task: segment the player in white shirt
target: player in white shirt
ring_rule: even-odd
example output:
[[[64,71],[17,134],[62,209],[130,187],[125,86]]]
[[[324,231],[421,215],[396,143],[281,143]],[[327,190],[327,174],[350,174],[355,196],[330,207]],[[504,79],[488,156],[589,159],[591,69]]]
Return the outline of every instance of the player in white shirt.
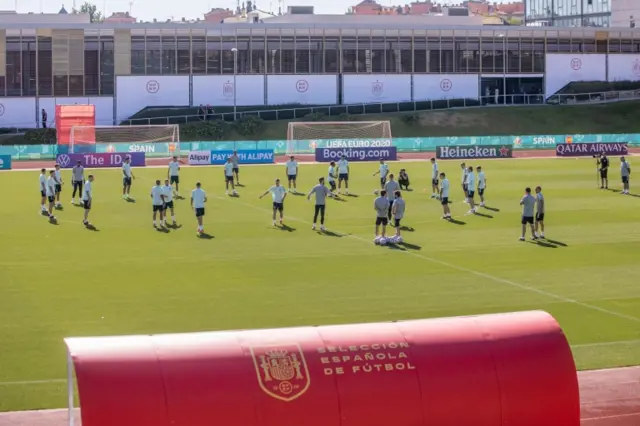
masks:
[[[178,160],[177,156],[174,156],[168,166],[168,178],[170,181],[170,185],[175,185],[175,191],[171,191],[177,198],[179,195],[179,183],[180,163]]]
[[[205,191],[201,189],[201,183],[197,181],[196,187],[191,194],[191,206],[194,210],[197,219],[198,225],[198,234],[200,235],[204,234],[203,219],[205,212],[205,204],[207,201],[207,199]]]
[[[464,194],[464,203],[468,203],[467,194],[468,190],[467,179],[468,171],[464,162],[461,164],[462,172],[462,187]]]
[[[41,207],[40,211],[42,215],[47,213],[46,203],[47,201],[47,183],[46,170],[41,168],[41,173],[39,177],[39,184],[41,203]]]
[[[292,155],[286,163],[286,172],[288,180],[288,191],[291,192],[291,187],[293,183],[293,192],[296,193],[297,191],[297,187],[296,183],[298,171],[298,163],[293,155]],[[274,214],[275,216],[275,211]]]
[[[470,208],[468,214],[475,214],[476,210],[474,198],[476,185],[476,179],[473,168],[472,166],[469,166],[467,172],[467,198]]]
[[[89,213],[91,209],[92,201],[92,184],[94,180],[94,175],[89,175],[87,180],[84,186],[81,196],[82,203],[84,208],[84,215],[83,224],[86,226],[90,226],[88,219]]]
[[[135,178],[131,169],[131,161],[130,157],[126,157],[124,161],[122,166],[123,180],[123,199],[129,200],[130,196],[130,191],[132,182]]]
[[[348,186],[349,174],[349,163],[345,155],[343,154],[337,164],[338,168],[338,193],[340,193],[342,187],[342,183],[344,180],[346,194],[349,194]]]
[[[440,198],[443,209],[444,214],[442,218],[445,219],[451,219],[451,213],[449,205],[449,200],[448,200],[450,193],[450,183],[446,176],[444,172],[441,172],[439,176],[440,176],[441,185],[440,186]]]
[[[327,179],[330,186],[331,191],[336,191],[336,181],[337,177],[336,164],[334,161],[331,161],[328,170],[328,179]]]
[[[62,191],[63,181],[59,164],[55,165],[54,177],[56,181],[56,202],[55,207],[61,209],[62,205],[60,201],[60,194]]]
[[[161,185],[161,181],[156,179],[156,186],[152,187],[150,195],[152,200],[153,214],[153,224],[154,228],[158,226],[156,220],[157,215],[159,212],[160,220],[160,225],[161,227],[164,223],[163,217],[164,213],[164,208],[165,198],[164,191]]]
[[[238,195],[235,189],[234,180],[234,165],[230,156],[224,166],[224,170],[226,190],[226,195],[229,195],[229,185],[231,185],[233,196]]]
[[[50,175],[46,183],[46,194],[48,201],[48,216],[51,222],[57,220],[53,214],[54,209],[55,205],[56,183],[55,176],[55,171],[51,169]]]
[[[272,215],[273,226],[276,226],[276,215],[278,211],[280,215],[280,225],[283,225],[283,217],[284,201],[288,192],[280,184],[280,179],[276,179],[274,187],[273,185],[259,197],[261,199],[265,196],[270,193],[272,194],[273,206],[273,217]]]
[[[170,180],[166,179],[163,186],[164,202],[163,211],[164,224],[166,227],[167,214],[170,210],[172,221],[172,225],[175,227],[177,224],[175,216],[174,204],[173,195],[173,189]]]
[[[487,183],[487,181],[485,173],[482,169],[481,166],[477,166],[476,171],[477,169],[477,176],[478,182],[477,186],[478,194],[480,197],[480,207],[485,207],[485,202],[484,193],[486,189]]]
[[[315,193],[315,202],[314,217],[313,221],[312,230],[316,230],[316,224],[318,219],[318,215],[320,215],[320,224],[321,222],[320,230],[324,232],[326,230],[324,225],[325,219],[326,197],[335,197],[335,194],[331,191],[324,185],[325,179],[321,177],[318,184],[311,189],[307,196],[308,201]]]
[[[432,170],[432,193],[431,198],[439,198],[439,170],[437,162],[435,158],[431,158]]]
[[[385,189],[385,185],[387,180],[387,176],[389,172],[389,168],[388,166],[383,159],[380,159],[380,163],[379,170],[373,174],[373,176],[380,175],[380,183],[381,189]]]

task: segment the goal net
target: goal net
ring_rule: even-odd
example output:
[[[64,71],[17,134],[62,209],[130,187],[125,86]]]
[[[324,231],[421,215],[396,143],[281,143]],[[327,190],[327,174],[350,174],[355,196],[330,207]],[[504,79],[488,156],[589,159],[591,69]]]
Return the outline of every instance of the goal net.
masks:
[[[150,157],[165,157],[180,156],[179,125],[132,125],[130,126],[72,126],[70,134],[70,153],[83,152],[83,148],[93,145],[97,152],[144,152]]]
[[[345,145],[345,147],[376,146],[391,146],[392,137],[390,121],[356,121],[352,122],[290,122],[288,126],[287,139],[287,154],[313,153],[316,148],[320,148]]]

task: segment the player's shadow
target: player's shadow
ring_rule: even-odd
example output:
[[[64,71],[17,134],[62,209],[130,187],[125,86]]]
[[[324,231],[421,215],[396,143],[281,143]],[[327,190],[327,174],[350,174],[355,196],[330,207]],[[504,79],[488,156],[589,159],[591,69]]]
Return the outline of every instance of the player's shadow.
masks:
[[[402,226],[399,228],[403,231],[411,232],[415,232],[415,229],[411,227],[407,226]]]
[[[306,194],[299,192],[290,192],[289,194],[293,196],[303,196]]]
[[[206,233],[202,233],[197,237],[202,240],[210,240],[215,238],[214,236]]]
[[[490,219],[493,219],[494,217],[494,216],[487,214],[481,213],[476,211],[474,214],[476,216],[482,217]]]
[[[296,229],[289,226],[285,224],[283,224],[276,228],[282,231],[293,232],[297,231],[296,230]]]
[[[166,228],[174,230],[178,230],[178,229],[182,228],[182,225],[178,224],[169,224],[165,226],[167,227]]]
[[[338,196],[332,197],[333,200],[340,202],[346,202],[347,200]]]
[[[82,204],[74,204],[76,203],[72,204],[75,206],[73,207],[80,208],[84,208],[84,205]]]
[[[177,200],[185,200],[186,198],[180,195],[176,195],[175,198]]]
[[[100,230],[93,225],[91,224],[87,224],[86,226],[85,224],[85,229],[91,231],[95,232],[99,232]]]
[[[240,198],[240,195],[237,193],[234,194],[232,193],[228,195],[233,198]]]
[[[125,200],[129,203],[136,203],[136,200],[132,198],[126,198]]]
[[[409,192],[413,192],[415,190],[408,188],[404,189],[400,189],[403,191]]]
[[[447,219],[447,222],[457,225],[466,225],[466,222],[465,222],[458,220],[457,220],[453,218],[449,218],[451,219]]]
[[[155,228],[158,232],[167,234],[170,233],[170,230],[164,227],[160,226],[159,226]]]
[[[236,183],[235,185],[236,187],[240,187],[244,188],[245,186],[244,184]]]
[[[561,247],[567,247],[569,246],[565,243],[558,241],[545,238],[545,239],[541,241],[544,241],[553,245]],[[537,240],[540,241],[542,240]]]
[[[317,234],[320,235],[332,237],[336,237],[341,238],[345,236],[341,234],[340,234],[327,230],[323,231],[316,231]]]
[[[347,194],[343,194],[344,196],[349,197],[358,198],[359,196],[359,195],[351,193]]]
[[[404,248],[402,243],[390,243],[385,246],[389,249],[392,250],[406,251],[407,250],[405,247]]]
[[[61,205],[58,206],[57,207],[56,205],[55,210],[60,211],[64,211],[64,207]]]
[[[422,247],[418,245],[413,244],[406,242],[402,241],[404,242],[397,244],[399,245],[404,247],[404,248],[417,251],[422,249]]]
[[[496,212],[500,212],[500,209],[486,206],[483,206],[485,207],[481,207],[483,208],[490,211]]]
[[[541,240],[537,240],[533,241],[529,241],[529,243],[542,247],[547,248],[558,248],[558,246]]]
[[[49,224],[54,225],[59,225],[59,223],[57,219],[49,219]]]

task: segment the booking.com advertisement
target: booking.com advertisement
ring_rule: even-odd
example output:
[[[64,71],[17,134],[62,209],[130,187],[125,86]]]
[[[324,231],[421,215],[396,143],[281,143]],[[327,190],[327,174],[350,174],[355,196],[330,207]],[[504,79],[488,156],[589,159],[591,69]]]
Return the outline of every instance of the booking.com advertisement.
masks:
[[[318,162],[326,162],[337,161],[344,156],[350,161],[369,161],[384,160],[393,161],[397,160],[397,147],[386,147],[382,148],[374,147],[364,147],[362,148],[317,148],[315,152],[315,160]]]

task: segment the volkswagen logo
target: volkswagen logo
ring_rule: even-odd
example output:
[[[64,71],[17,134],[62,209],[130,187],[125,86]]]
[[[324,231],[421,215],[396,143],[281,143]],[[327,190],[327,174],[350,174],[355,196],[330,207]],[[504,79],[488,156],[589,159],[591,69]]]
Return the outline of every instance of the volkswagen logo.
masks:
[[[62,154],[57,157],[57,163],[63,168],[67,167],[71,162],[71,159],[69,155],[65,154]]]

